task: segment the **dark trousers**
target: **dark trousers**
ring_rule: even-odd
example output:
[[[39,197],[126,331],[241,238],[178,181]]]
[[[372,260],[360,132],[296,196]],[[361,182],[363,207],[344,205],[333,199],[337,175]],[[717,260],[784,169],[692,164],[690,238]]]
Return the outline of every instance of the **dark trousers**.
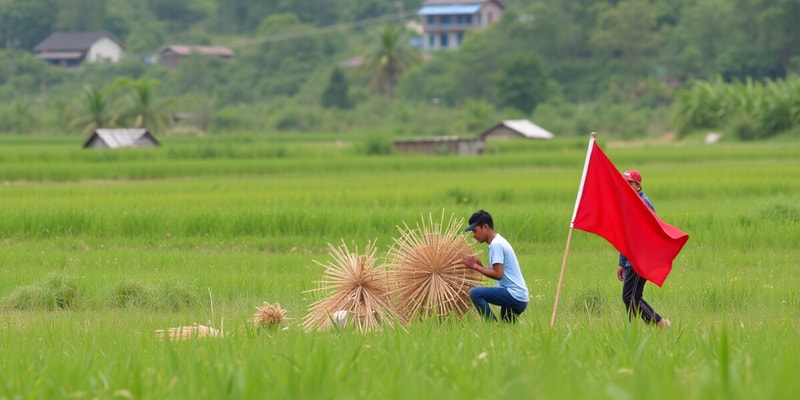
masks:
[[[648,323],[657,323],[663,318],[654,311],[652,307],[642,298],[643,290],[647,280],[638,275],[632,268],[625,268],[625,273],[622,292],[622,299],[625,304],[629,316],[629,320],[633,320],[638,313],[644,321]]]
[[[485,318],[491,320],[497,320],[490,307],[490,303],[501,307],[501,317],[504,322],[516,322],[517,316],[525,310],[528,304],[527,302],[522,302],[513,298],[506,288],[499,287],[473,287],[469,293],[470,297],[478,312]]]

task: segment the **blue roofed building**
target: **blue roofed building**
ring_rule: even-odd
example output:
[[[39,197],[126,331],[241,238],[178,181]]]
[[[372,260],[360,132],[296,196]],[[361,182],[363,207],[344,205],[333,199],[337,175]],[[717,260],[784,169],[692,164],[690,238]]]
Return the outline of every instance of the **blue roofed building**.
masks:
[[[466,33],[471,30],[481,29],[499,20],[505,7],[499,0],[426,0],[418,13],[422,17],[423,33],[423,48],[427,50],[455,48],[459,47]]]

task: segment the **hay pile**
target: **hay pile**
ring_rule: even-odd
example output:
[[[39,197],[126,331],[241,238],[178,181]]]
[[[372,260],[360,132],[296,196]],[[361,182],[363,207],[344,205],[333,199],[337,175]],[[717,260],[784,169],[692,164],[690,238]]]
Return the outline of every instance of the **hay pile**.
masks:
[[[430,214],[427,221],[423,218],[416,228],[411,228],[406,224],[398,228],[401,234],[389,251],[387,265],[392,271],[393,286],[392,297],[409,320],[431,317],[444,317],[452,314],[463,315],[473,308],[468,294],[470,289],[481,284],[482,277],[480,273],[465,266],[462,259],[466,256],[476,256],[477,252],[462,233],[463,220],[455,219],[452,215],[446,224],[443,212],[440,222],[435,222]]]
[[[191,339],[195,338],[212,337],[221,337],[222,333],[220,330],[207,326],[195,324],[191,326],[183,326],[166,329],[167,330],[161,329],[155,331],[156,337],[163,340],[163,339],[167,338],[174,341]]]
[[[403,319],[393,306],[389,298],[388,273],[384,266],[376,264],[374,242],[369,242],[363,254],[358,254],[358,249],[351,253],[343,242],[338,248],[328,244],[333,260],[325,264],[314,261],[325,268],[322,280],[317,282],[319,287],[309,292],[325,292],[328,297],[313,303],[308,314],[303,321],[305,331],[329,329],[334,322],[343,327],[350,320],[360,331],[368,331],[379,329],[383,324],[393,326],[397,323],[405,323]]]
[[[261,307],[256,307],[256,312],[253,318],[253,323],[256,327],[268,329],[274,329],[279,327],[285,319],[286,310],[282,309],[278,302],[274,305],[267,302],[264,302]]]

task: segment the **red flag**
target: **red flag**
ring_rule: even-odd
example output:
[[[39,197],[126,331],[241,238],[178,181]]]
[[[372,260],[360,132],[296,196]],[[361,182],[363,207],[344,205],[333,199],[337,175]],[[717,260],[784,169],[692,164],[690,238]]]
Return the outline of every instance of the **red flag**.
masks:
[[[687,241],[689,236],[677,228],[661,220],[629,185],[625,179],[592,138],[590,143],[572,222],[574,228],[599,235],[611,243],[617,250],[628,258],[637,274],[661,287],[672,268],[672,262]]]

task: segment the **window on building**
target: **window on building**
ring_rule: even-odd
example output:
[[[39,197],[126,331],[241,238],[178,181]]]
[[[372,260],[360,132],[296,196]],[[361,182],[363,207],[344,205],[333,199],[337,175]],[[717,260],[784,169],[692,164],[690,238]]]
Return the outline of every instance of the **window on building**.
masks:
[[[427,16],[427,25],[430,26],[435,26],[435,17],[433,16]]]
[[[442,48],[446,48],[449,47],[449,35],[445,33],[440,35],[440,45]]]
[[[428,47],[431,48],[435,48],[435,37],[432,33],[431,35],[428,35]]]
[[[466,15],[465,18],[465,25],[472,25],[472,16],[470,15]]]
[[[477,16],[477,22],[476,26],[480,27],[481,25],[482,27],[482,14],[478,13],[480,14],[475,15]]]
[[[440,22],[442,26],[448,26],[452,24],[452,16],[448,15],[442,15],[444,16],[440,16]]]
[[[456,38],[456,44],[460,46],[463,40],[464,32],[458,32]]]

